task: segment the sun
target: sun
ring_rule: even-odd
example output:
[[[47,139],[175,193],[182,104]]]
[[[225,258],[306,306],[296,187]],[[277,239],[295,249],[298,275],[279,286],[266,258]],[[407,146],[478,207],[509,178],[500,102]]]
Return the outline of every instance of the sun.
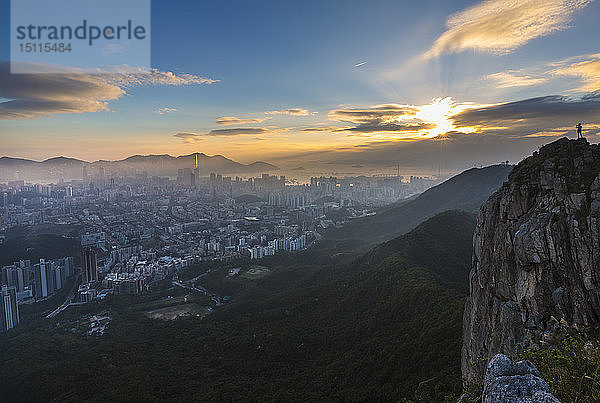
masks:
[[[464,133],[471,133],[477,130],[471,127],[456,127],[451,117],[470,107],[469,105],[456,104],[450,96],[445,98],[434,98],[430,104],[424,105],[419,107],[419,111],[414,116],[414,118],[424,122],[436,124],[434,128],[428,129],[424,129],[422,133],[424,137],[431,138],[437,137],[453,131],[460,131]]]
[[[419,119],[425,122],[435,123],[436,127],[431,129],[427,129],[428,135],[432,137],[451,131],[454,127],[450,119],[454,105],[454,103],[450,97],[445,98],[436,98],[429,104],[421,106],[420,110],[416,113],[415,118]]]

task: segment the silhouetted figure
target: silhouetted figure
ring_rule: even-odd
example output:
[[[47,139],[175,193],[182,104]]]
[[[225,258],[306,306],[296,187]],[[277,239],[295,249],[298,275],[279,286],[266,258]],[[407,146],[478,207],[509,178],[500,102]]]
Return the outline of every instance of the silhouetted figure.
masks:
[[[577,138],[578,139],[583,138],[582,131],[582,125],[580,121],[576,126]]]

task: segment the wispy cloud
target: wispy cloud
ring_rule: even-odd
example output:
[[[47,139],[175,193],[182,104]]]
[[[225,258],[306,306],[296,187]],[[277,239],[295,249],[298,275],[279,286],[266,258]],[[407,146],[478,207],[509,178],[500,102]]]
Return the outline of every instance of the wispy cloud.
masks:
[[[167,114],[172,112],[176,112],[177,110],[176,108],[166,107],[162,107],[155,111],[158,114],[162,115]]]
[[[496,87],[503,88],[523,87],[532,86],[538,85],[546,82],[548,78],[540,77],[532,77],[527,75],[523,75],[511,70],[512,71],[500,72],[491,74],[486,77],[487,79],[495,82]]]
[[[208,132],[199,133],[197,132],[184,132],[175,134],[174,136],[180,138],[186,143],[190,143],[204,138],[217,137],[251,136],[271,135],[281,133],[292,129],[294,128],[282,128],[271,126],[267,127],[243,127],[233,128],[215,129]],[[252,138],[262,140],[262,138],[256,137]]]
[[[157,85],[180,86],[208,84],[218,83],[221,80],[212,79],[191,74],[183,73],[178,74],[168,71],[163,71],[156,69],[133,68],[128,66],[106,70],[99,69],[97,73],[103,76],[106,81],[112,84],[122,87],[136,87]]]
[[[218,129],[212,130],[206,134],[209,136],[227,136],[248,135],[256,135],[267,134],[273,132],[273,130],[268,128],[230,128],[226,129]]]
[[[300,132],[309,133],[331,133],[342,132],[348,129],[352,129],[352,126],[345,127],[331,126],[318,126],[316,127],[312,127],[304,128],[300,129]]]
[[[379,105],[367,108],[347,109],[338,109],[330,111],[328,115],[329,119],[334,120],[354,123],[358,124],[371,123],[375,120],[385,123],[386,122],[391,122],[409,114],[411,116],[416,114],[419,108],[407,105],[391,104],[386,104],[384,105]]]
[[[447,30],[436,40],[431,48],[423,54],[423,58],[436,57],[445,53],[454,53],[466,50],[474,50],[492,53],[503,54],[508,53],[536,38],[544,36],[568,27],[574,13],[588,5],[592,0],[487,0],[452,15],[447,20]]]
[[[398,123],[384,123],[374,122],[359,125],[345,130],[349,132],[366,133],[364,134],[383,132],[418,132],[435,128],[437,124],[433,122]]]
[[[574,78],[580,82],[574,85],[569,82],[570,87],[565,91],[570,94],[579,92],[582,93],[588,93],[600,90],[600,53],[596,54],[587,54],[575,56],[545,64],[517,70],[510,70],[487,75],[485,78],[490,81],[494,82],[495,86],[502,88],[521,87],[537,85],[555,81],[559,79]]]
[[[156,70],[151,70],[123,68],[106,71],[97,70],[99,74],[84,74],[75,70],[71,73],[37,74],[10,74],[10,68],[8,63],[0,63],[0,97],[10,101],[0,102],[0,119],[31,119],[58,114],[79,113],[105,111],[109,110],[108,102],[116,100],[127,94],[129,88],[144,86],[161,85],[180,86],[198,84],[208,84],[216,81],[188,74],[178,74]]]
[[[216,119],[216,124],[221,125],[232,125],[257,123],[261,123],[267,119],[268,118],[247,118],[227,117],[220,117]]]
[[[583,85],[573,90],[576,91],[591,92],[600,90],[600,53],[598,54],[584,55],[564,60],[553,64],[556,68],[551,72],[554,74],[564,76],[571,76],[580,78],[583,82]]]
[[[175,137],[181,139],[184,143],[188,144],[192,144],[203,139],[201,135],[196,133],[190,132],[182,132],[172,135]]]
[[[308,110],[300,108],[289,108],[291,109],[287,109],[270,111],[265,112],[265,114],[270,115],[281,115],[302,116],[306,116],[310,114]]]

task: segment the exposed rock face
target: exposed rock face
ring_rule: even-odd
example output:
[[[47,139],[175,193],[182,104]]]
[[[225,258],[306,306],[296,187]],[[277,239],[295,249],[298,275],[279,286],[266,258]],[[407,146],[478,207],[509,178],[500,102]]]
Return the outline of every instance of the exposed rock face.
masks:
[[[483,403],[499,403],[504,402],[509,403],[560,403],[558,399],[551,393],[548,384],[542,379],[534,365],[527,361],[521,361],[514,363],[505,355],[497,354],[490,362],[487,367],[483,397]]]
[[[523,161],[513,169],[507,182],[481,206],[474,236],[474,253],[470,281],[471,295],[465,306],[463,332],[462,372],[466,381],[481,383],[485,372],[485,363],[499,352],[514,358],[525,348],[535,345],[545,337],[549,337],[556,322],[563,319],[570,323],[596,328],[600,322],[600,178],[600,149],[584,140],[569,140],[564,138],[541,148],[539,152]]]

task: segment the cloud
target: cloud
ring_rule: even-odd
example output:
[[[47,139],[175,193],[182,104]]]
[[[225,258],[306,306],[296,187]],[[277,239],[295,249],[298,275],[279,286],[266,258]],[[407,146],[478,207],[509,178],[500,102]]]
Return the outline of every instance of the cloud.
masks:
[[[600,90],[600,54],[593,54],[591,55],[584,55],[554,63],[553,66],[556,66],[552,73],[563,76],[571,76],[580,78],[584,84],[573,91],[578,91],[591,92]]]
[[[590,125],[594,125],[600,122],[600,95],[589,94],[578,99],[557,95],[540,97],[482,107],[468,109],[456,114],[451,118],[459,131],[463,127],[476,127],[478,133],[489,133],[502,134],[506,136],[519,137],[529,136],[546,132],[549,134],[571,132],[576,123],[580,121]]]
[[[273,132],[273,130],[266,128],[232,128],[228,129],[218,129],[212,130],[206,134],[209,136],[226,136],[247,135],[256,135],[267,134]]]
[[[108,102],[118,99],[127,94],[127,89],[140,86],[159,85],[168,85],[175,86],[213,83],[213,80],[187,74],[178,75],[171,72],[165,72],[154,69],[150,70],[126,68],[113,69],[109,71],[98,70],[96,74],[81,73],[76,70],[66,73],[26,74],[10,74],[10,67],[8,63],[0,63],[0,97],[9,100],[0,103],[0,119],[31,119],[58,114],[96,112],[109,110]]]
[[[159,108],[159,109],[155,111],[158,114],[162,115],[177,111],[177,109],[176,108],[164,107],[163,108]]]
[[[370,123],[364,123],[356,126],[338,127],[333,126],[325,127],[312,127],[300,129],[301,132],[310,133],[329,133],[366,134],[389,133],[397,132],[398,133],[412,133],[423,132],[437,127],[436,123],[419,122],[411,123],[380,123],[375,121]]]
[[[175,137],[182,139],[184,143],[188,144],[192,144],[198,141],[202,140],[202,135],[196,133],[190,132],[181,132],[173,135]]]
[[[332,110],[329,116],[334,120],[341,120],[354,124],[345,126],[322,126],[303,128],[299,132],[358,135],[365,140],[348,148],[347,142],[338,147],[301,154],[290,153],[286,159],[289,164],[305,164],[308,158],[318,157],[322,164],[359,165],[383,168],[400,163],[402,167],[435,173],[441,164],[442,170],[455,172],[471,167],[475,163],[485,165],[507,160],[516,162],[539,146],[560,136],[573,135],[576,122],[584,122],[585,136],[591,136],[600,133],[600,94],[590,93],[578,98],[556,95],[490,105],[476,105],[465,103],[456,103],[449,98],[437,99],[426,105],[405,105],[397,104],[393,107],[350,108]]]
[[[536,38],[544,36],[568,27],[574,12],[587,6],[592,0],[487,0],[449,16],[446,24],[448,29],[437,39],[429,50],[423,54],[423,58],[433,58],[445,53],[454,53],[466,50],[474,50],[491,53],[506,54]]]
[[[317,127],[311,127],[300,129],[300,132],[311,133],[329,133],[342,132],[348,129],[350,129],[353,127],[348,127],[328,126],[321,126]]]
[[[126,66],[109,69],[108,70],[98,69],[96,73],[103,76],[106,81],[115,85],[122,87],[136,87],[157,85],[180,86],[208,84],[216,83],[220,81],[195,75],[183,73],[177,74],[172,72],[155,69],[134,68]]]
[[[220,117],[216,119],[216,123],[220,125],[228,125],[245,124],[258,123],[262,123],[267,118],[247,118],[227,117]]]
[[[359,124],[373,123],[374,121],[383,122],[391,122],[405,116],[415,115],[419,111],[417,107],[405,105],[393,104],[387,104],[383,105],[379,105],[368,108],[350,109],[339,109],[330,111],[328,115],[329,119],[334,120]]]
[[[520,87],[542,84],[550,81],[562,78],[574,78],[578,79],[579,83],[567,90],[567,93],[574,93],[579,92],[588,93],[600,90],[600,53],[596,54],[588,54],[580,55],[556,61],[539,66],[523,69],[517,71],[513,70],[491,74],[485,77],[489,80],[495,81],[496,86],[501,88]],[[570,87],[574,84],[569,83]]]
[[[506,72],[500,72],[488,75],[486,78],[495,82],[496,87],[503,88],[522,87],[538,85],[543,83],[547,81],[547,78],[539,77],[533,77],[526,75],[520,75],[514,71],[508,71]]]
[[[334,131],[358,134],[373,134],[386,133],[393,134],[395,138],[414,139],[424,137],[433,137],[455,129],[449,117],[469,107],[469,104],[457,104],[450,97],[433,99],[431,103],[422,105],[388,104],[375,106],[367,108],[352,108],[331,110],[328,115],[330,119],[353,124],[354,126],[339,128]]]
[[[290,130],[291,128],[264,127],[254,128],[245,128],[238,128],[216,129],[210,131],[206,133],[186,132],[176,134],[173,136],[183,139],[185,143],[190,143],[196,140],[199,140],[204,137],[224,137],[250,135],[257,136],[269,134],[281,133],[279,132]],[[259,139],[256,136],[255,139]]]
[[[91,112],[108,111],[107,103],[98,101],[81,99],[74,101],[46,100],[30,100],[12,100],[0,103],[0,119],[32,119],[55,114],[65,114]]]
[[[312,127],[300,129],[300,132],[311,133],[348,133],[371,134],[390,132],[402,132],[402,133],[423,131],[435,128],[437,124],[433,123],[420,122],[410,123],[382,123],[376,120],[368,123],[364,123],[354,126],[350,126],[340,127],[334,126]]]
[[[345,130],[345,131],[352,132],[365,133],[365,134],[381,132],[417,132],[435,128],[437,125],[434,123],[417,122],[419,123],[406,123],[402,124],[394,123],[367,123],[356,126]]]
[[[299,108],[289,108],[291,109],[278,110],[265,112],[265,114],[270,115],[276,115],[281,114],[285,115],[298,116],[305,116],[309,115],[309,111],[305,109]]]

